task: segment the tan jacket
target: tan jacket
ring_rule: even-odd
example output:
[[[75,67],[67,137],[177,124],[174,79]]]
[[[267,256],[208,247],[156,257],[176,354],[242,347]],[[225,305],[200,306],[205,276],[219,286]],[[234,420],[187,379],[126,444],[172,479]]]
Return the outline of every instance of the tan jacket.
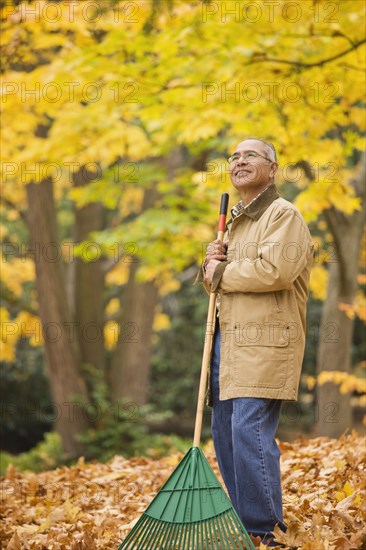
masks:
[[[220,311],[219,318],[221,334],[220,399],[243,397],[254,397],[296,400],[305,345],[306,309],[313,246],[310,233],[304,220],[294,205],[280,197],[275,184],[268,187],[246,210],[228,223],[224,239],[229,240],[228,251],[228,261],[219,263],[214,273],[212,290],[218,290],[220,297]],[[202,266],[196,280],[203,281]],[[206,290],[211,289],[205,284]]]

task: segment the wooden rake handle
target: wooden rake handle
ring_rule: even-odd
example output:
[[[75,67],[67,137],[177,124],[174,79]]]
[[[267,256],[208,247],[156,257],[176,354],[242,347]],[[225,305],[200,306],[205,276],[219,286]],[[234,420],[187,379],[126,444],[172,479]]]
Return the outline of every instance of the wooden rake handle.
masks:
[[[204,347],[202,361],[199,390],[193,444],[194,447],[198,447],[200,443],[203,416],[205,401],[205,397],[211,352],[213,338],[215,326],[216,299],[217,297],[215,292],[210,293],[208,312],[206,327]],[[217,238],[218,239],[222,240],[224,235],[229,197],[228,193],[223,193],[221,197],[219,220]]]

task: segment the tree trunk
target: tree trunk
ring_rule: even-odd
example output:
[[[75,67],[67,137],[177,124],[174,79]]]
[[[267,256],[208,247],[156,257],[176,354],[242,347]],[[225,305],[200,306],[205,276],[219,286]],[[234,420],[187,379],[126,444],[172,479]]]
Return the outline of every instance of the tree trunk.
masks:
[[[111,378],[111,396],[114,402],[124,397],[139,405],[146,404],[148,395],[150,375],[150,362],[152,331],[155,310],[158,300],[158,290],[153,282],[140,283],[136,281],[139,262],[131,263],[129,279],[124,292],[123,309],[120,328],[120,335],[113,359]]]
[[[122,313],[119,338],[113,358],[111,373],[111,396],[113,401],[125,398],[130,400],[139,405],[147,403],[150,377],[150,365],[151,343],[155,310],[159,297],[158,290],[154,282],[141,283],[136,281],[136,277],[140,260],[136,257],[132,257],[128,281],[122,296]],[[155,202],[157,195],[154,189],[145,190],[142,211],[146,210]]]
[[[340,304],[352,304],[356,293],[360,246],[364,224],[365,208],[365,202],[363,199],[362,210],[354,212],[350,217],[332,207],[324,212],[328,227],[333,237],[337,257],[335,262],[330,265],[327,296],[323,309],[317,364],[318,375],[321,371],[336,371],[351,372],[351,360],[353,321],[340,308]],[[318,422],[316,429],[317,434],[332,437],[338,437],[352,426],[352,412],[349,394],[340,394],[339,386],[331,382],[318,386],[317,392]],[[363,197],[364,193],[365,171],[365,155],[363,155],[360,170],[356,178],[352,182],[358,196]]]
[[[75,315],[81,358],[81,362],[84,367],[91,365],[99,370],[104,371],[105,362],[104,339],[103,335],[104,313],[103,299],[104,287],[104,274],[102,268],[102,261],[99,247],[91,242],[84,246],[85,259],[79,257],[75,258],[75,278],[74,293]],[[103,206],[99,203],[91,203],[79,209],[75,209],[75,242],[88,241],[91,232],[103,229]],[[87,185],[93,176],[87,172],[85,166],[73,175],[73,181],[75,186]],[[86,373],[86,379],[90,380],[93,375]],[[86,261],[89,257],[93,261]]]
[[[89,401],[87,388],[79,370],[79,360],[78,345],[74,328],[67,301],[63,269],[63,262],[59,243],[52,181],[48,179],[38,183],[27,184],[28,218],[30,234],[31,248],[34,252],[36,273],[36,284],[38,296],[39,310],[42,325],[50,386],[55,412],[55,426],[61,438],[64,451],[71,457],[77,456],[82,450],[81,444],[75,440],[75,436],[81,431],[88,427],[88,419],[85,413],[86,409],[80,403]],[[74,396],[78,397],[78,404],[71,401]]]
[[[122,318],[119,339],[113,359],[111,373],[111,396],[114,401],[124,398],[129,399],[138,405],[146,404],[149,391],[151,342],[153,331],[153,324],[155,309],[159,299],[158,290],[154,282],[138,283],[136,279],[139,263],[138,257],[133,259],[137,260],[131,264],[128,282],[125,289],[122,305]],[[186,154],[183,147],[178,147],[171,151],[169,155],[164,161],[168,181],[174,179],[177,170],[186,160]],[[145,189],[142,212],[153,206],[158,196],[155,186],[149,189]]]
[[[317,366],[318,375],[321,371],[342,371],[350,373],[351,369],[351,352],[353,328],[353,322],[339,307],[340,303],[352,303],[352,296],[341,298],[339,286],[339,267],[336,262],[330,266],[327,296],[323,308],[318,351]],[[352,425],[352,414],[349,394],[340,394],[338,385],[328,382],[317,387],[317,397],[318,423],[316,427],[317,434],[332,437],[339,437],[348,428]]]

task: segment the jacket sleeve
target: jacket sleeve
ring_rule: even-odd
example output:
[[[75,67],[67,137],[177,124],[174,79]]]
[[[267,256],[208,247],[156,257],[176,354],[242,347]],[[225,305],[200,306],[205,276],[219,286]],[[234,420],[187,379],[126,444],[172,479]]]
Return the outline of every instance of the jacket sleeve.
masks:
[[[205,281],[204,274],[203,263],[202,263],[198,272],[195,280],[193,284],[200,282],[202,283],[207,293],[210,294],[211,292],[211,285],[210,285]]]
[[[211,288],[213,292],[220,289],[223,293],[238,292],[265,292],[291,288],[293,282],[306,266],[313,249],[310,233],[302,217],[295,209],[285,208],[280,211],[269,224],[265,230],[259,243],[230,243],[235,251],[240,250],[239,254],[231,262],[222,262],[216,267]],[[255,254],[247,255],[245,250],[255,250]]]

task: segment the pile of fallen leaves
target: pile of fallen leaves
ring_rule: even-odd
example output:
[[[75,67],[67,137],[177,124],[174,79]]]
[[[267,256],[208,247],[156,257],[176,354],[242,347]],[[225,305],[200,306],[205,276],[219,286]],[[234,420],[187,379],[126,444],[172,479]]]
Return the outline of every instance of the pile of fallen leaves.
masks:
[[[31,549],[56,550],[111,549],[115,550],[182,458],[180,454],[158,460],[138,457],[127,460],[121,456],[116,456],[107,464],[85,464],[82,457],[74,467],[64,467],[38,474],[30,473],[20,473],[10,465],[1,483],[1,547],[10,550]],[[293,443],[280,443],[284,509],[288,530],[286,534],[278,532],[277,540],[287,545],[305,550],[339,550],[366,549],[365,478],[365,458],[366,440],[354,433],[336,440],[326,438],[298,439]],[[212,444],[204,447],[204,452],[215,472],[220,478]]]

